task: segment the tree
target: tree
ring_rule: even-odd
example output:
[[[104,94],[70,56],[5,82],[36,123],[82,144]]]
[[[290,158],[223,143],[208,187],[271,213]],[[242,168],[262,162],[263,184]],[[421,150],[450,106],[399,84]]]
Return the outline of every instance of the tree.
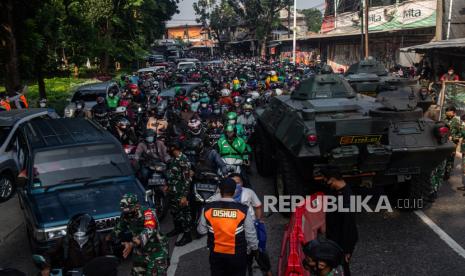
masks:
[[[67,72],[68,60],[78,65],[82,64],[88,59],[97,59],[101,73],[108,73],[111,61],[117,59],[129,64],[139,59],[146,54],[152,42],[163,35],[165,24],[177,10],[178,0],[5,0],[0,3],[0,76],[5,76],[5,85],[10,95],[20,83],[20,79],[29,79],[34,78],[38,81],[40,96],[45,97],[45,90],[44,77],[55,74],[60,70]]]
[[[194,9],[197,16],[197,22],[202,24],[206,29],[208,27],[209,35],[218,41],[219,47],[221,52],[223,52],[225,43],[230,40],[231,29],[235,27],[238,23],[237,16],[233,9],[229,4],[227,0],[219,0],[221,1],[218,5],[215,0],[199,0],[198,2],[193,4]],[[209,8],[209,4],[211,5]]]
[[[261,46],[261,55],[265,57],[266,44],[271,35],[271,31],[280,24],[278,16],[280,11],[290,5],[293,0],[228,0],[229,3],[241,20],[241,25],[249,29],[250,32],[253,33]]]
[[[305,17],[306,25],[307,23],[308,30],[315,33],[320,31],[323,19],[323,17],[321,11],[315,8],[310,8],[312,9],[304,9],[300,11]]]

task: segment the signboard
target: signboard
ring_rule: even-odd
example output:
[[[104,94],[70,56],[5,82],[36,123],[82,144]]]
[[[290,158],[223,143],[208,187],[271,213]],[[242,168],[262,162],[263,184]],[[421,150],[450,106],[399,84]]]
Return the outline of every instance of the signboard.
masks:
[[[413,0],[403,2],[397,5],[390,5],[370,8],[368,22],[369,20],[369,31],[384,31],[408,29],[416,28],[433,27],[436,25],[436,10],[437,0]],[[354,32],[360,31],[362,18],[359,15],[359,11],[355,12],[349,12],[336,15],[336,21],[334,24],[334,16],[332,15],[325,18],[321,31],[335,33],[342,32],[346,33],[351,31],[352,28]]]

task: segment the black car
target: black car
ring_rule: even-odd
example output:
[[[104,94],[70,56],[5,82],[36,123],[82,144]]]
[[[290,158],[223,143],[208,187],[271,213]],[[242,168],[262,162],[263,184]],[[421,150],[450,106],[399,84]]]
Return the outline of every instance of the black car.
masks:
[[[23,210],[29,240],[33,251],[40,252],[48,248],[57,239],[66,234],[67,221],[74,215],[80,213],[88,213],[94,217],[99,231],[110,231],[116,223],[120,214],[119,200],[126,193],[136,194],[143,204],[152,205],[142,199],[147,198],[143,187],[135,177],[131,166],[119,142],[113,136],[91,121],[86,119],[66,119],[32,121],[21,125],[19,135],[27,142],[23,149],[25,154],[24,167],[21,173],[19,195],[20,205]]]

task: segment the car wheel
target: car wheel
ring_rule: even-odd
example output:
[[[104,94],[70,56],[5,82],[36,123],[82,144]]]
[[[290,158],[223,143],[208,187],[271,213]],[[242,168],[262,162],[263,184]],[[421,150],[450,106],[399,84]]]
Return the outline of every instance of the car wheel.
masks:
[[[15,186],[13,180],[13,179],[10,175],[6,174],[2,174],[0,177],[0,202],[4,202],[8,200],[13,195],[15,190]]]

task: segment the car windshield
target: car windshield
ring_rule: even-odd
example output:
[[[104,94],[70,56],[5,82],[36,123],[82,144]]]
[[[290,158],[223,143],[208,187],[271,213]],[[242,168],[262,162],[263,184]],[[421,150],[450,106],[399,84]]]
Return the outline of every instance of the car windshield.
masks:
[[[77,183],[110,176],[122,176],[131,174],[131,170],[124,157],[117,145],[109,144],[104,144],[100,145],[93,145],[59,149],[40,152],[36,153],[34,159],[34,181],[33,188],[44,187],[48,187],[63,183]]]
[[[195,66],[195,64],[193,63],[187,63],[185,64],[179,64],[178,67],[180,69],[187,69],[194,68]]]
[[[12,128],[11,126],[0,126],[0,146],[3,145],[4,142],[8,136]]]
[[[83,101],[88,102],[92,102],[96,101],[97,97],[106,97],[106,91],[104,90],[79,90],[75,92],[73,98],[72,97],[72,102]]]

